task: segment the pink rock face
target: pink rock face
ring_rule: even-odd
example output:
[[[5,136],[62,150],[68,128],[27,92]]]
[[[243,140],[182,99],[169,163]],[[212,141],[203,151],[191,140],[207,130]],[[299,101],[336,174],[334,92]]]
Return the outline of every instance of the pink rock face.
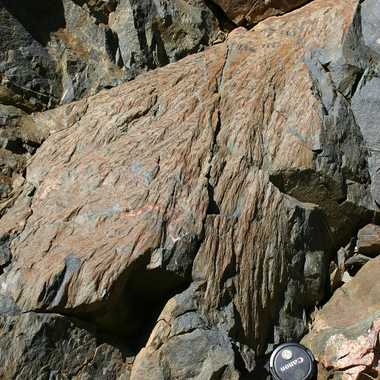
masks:
[[[271,16],[276,16],[284,13],[296,8],[309,2],[311,0],[214,0],[215,3],[219,5],[233,22],[239,25],[251,25],[263,20]]]
[[[312,350],[320,364],[331,373],[341,374],[344,380],[355,380],[364,378],[364,373],[372,374],[378,370],[378,358],[380,323],[380,287],[377,281],[372,281],[377,278],[380,270],[380,257],[366,264],[352,280],[337,291],[329,302],[317,314],[311,331],[304,340],[305,344]]]

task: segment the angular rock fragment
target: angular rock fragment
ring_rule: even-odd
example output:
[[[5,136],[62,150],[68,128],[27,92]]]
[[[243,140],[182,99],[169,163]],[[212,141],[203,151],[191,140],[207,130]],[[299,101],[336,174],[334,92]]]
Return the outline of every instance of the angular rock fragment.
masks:
[[[369,224],[359,231],[357,244],[359,253],[369,256],[373,257],[379,255],[380,255],[380,226],[375,225],[373,224]]]
[[[380,268],[380,259],[377,258],[366,264],[350,282],[337,290],[331,300],[317,313],[311,332],[302,340],[313,352],[321,366],[320,371],[322,375],[328,370],[331,378],[353,380],[364,378],[366,373],[376,379],[380,370],[378,359],[380,324],[380,286],[377,280]]]
[[[120,57],[127,71],[127,75],[131,78],[135,77],[139,72],[161,66],[178,60],[191,53],[195,53],[210,45],[217,37],[217,33],[219,29],[217,20],[211,11],[202,1],[191,1],[167,0],[158,2],[151,0],[120,0],[118,6],[109,18],[109,25],[118,36]]]
[[[209,326],[204,316],[197,309],[196,300],[200,292],[199,285],[195,284],[183,293],[171,299],[167,304],[162,312],[154,329],[151,334],[148,342],[135,359],[131,376],[131,380],[143,380],[147,378],[158,379],[188,379],[211,380],[217,378],[223,380],[241,379],[239,373],[235,368],[235,355],[232,343],[225,331],[219,328]]]
[[[15,107],[2,105],[0,103],[0,208],[12,195],[16,194],[18,189],[22,186],[24,179],[23,175],[27,161],[40,145],[46,135],[45,131],[39,129],[31,117],[21,110]]]
[[[211,11],[202,1],[186,2],[175,0],[167,0],[163,2],[118,0],[109,1],[53,0],[48,3],[40,0],[31,2],[27,0],[1,0],[0,5],[0,29],[2,37],[0,44],[0,103],[15,105],[29,111],[42,110],[93,94],[104,88],[109,88],[133,78],[141,72],[175,61],[210,45],[216,38],[219,30],[218,21]]]
[[[128,352],[117,348],[106,342],[101,342],[80,323],[77,325],[61,316],[53,314],[44,314],[28,313],[20,315],[1,315],[3,311],[3,303],[0,298],[0,377],[4,379],[23,378],[27,379],[48,378],[105,379],[129,380],[130,369],[133,358],[128,356]]]

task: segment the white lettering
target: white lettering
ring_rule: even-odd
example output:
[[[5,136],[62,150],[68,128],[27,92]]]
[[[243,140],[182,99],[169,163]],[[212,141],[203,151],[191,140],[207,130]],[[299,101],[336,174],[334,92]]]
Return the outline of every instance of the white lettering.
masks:
[[[296,359],[281,367],[280,368],[281,371],[284,372],[293,367],[299,365],[297,364],[302,364],[304,362],[304,358],[300,357],[296,358]]]

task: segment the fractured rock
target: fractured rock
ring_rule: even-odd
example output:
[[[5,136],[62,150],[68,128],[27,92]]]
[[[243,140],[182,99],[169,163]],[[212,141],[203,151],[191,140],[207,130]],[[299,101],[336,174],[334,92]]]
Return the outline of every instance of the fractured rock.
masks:
[[[129,380],[132,357],[128,357],[128,353],[105,342],[101,342],[80,323],[76,324],[61,316],[53,314],[45,314],[28,313],[20,315],[0,315],[0,360],[2,364],[0,368],[0,378],[7,379],[66,378],[77,379],[112,379]],[[4,311],[2,302],[0,299],[0,312]]]
[[[373,224],[369,224],[360,230],[358,234],[358,240],[357,244],[359,253],[372,257],[376,256],[380,254],[380,226],[375,225]]]
[[[379,343],[378,336],[380,332],[380,287],[377,280],[380,267],[380,259],[376,258],[365,265],[351,281],[338,290],[323,308],[317,313],[310,333],[302,340],[313,352],[321,366],[321,371],[328,370],[333,379],[356,380],[366,373],[374,378],[379,375],[378,355]]]
[[[0,43],[0,102],[14,105],[28,111],[42,110],[96,93],[101,89],[115,86],[134,77],[144,71],[173,62],[191,53],[201,50],[212,43],[216,38],[219,30],[218,21],[209,8],[201,1],[186,2],[175,0],[168,0],[164,2],[119,0],[111,1],[53,0],[48,2],[21,0],[20,1],[2,0],[0,4],[0,30],[3,37]]]
[[[12,301],[23,312],[58,313],[84,320],[111,334],[118,334],[135,353],[144,346],[133,369],[133,376],[140,379],[145,370],[154,379],[188,376],[202,378],[237,376],[240,371],[253,372],[256,358],[265,354],[274,344],[285,340],[301,338],[308,328],[307,316],[327,295],[329,261],[336,248],[344,245],[362,223],[373,215],[373,196],[365,143],[352,111],[350,101],[337,90],[321,54],[322,49],[340,50],[346,34],[357,14],[358,0],[315,0],[304,7],[281,17],[265,20],[250,31],[239,28],[230,33],[226,41],[176,63],[139,76],[133,81],[83,100],[34,116],[50,133],[28,166],[23,191],[0,221],[0,235],[6,239],[10,257],[0,276],[0,295]],[[195,307],[181,315],[171,308],[196,282],[203,290],[189,296]],[[195,360],[189,353],[194,347],[203,348]],[[342,87],[349,92],[351,75]],[[169,362],[161,361],[163,353]]]
[[[23,175],[27,161],[40,145],[46,135],[44,131],[39,129],[31,117],[21,110],[15,107],[2,105],[0,103],[0,201],[0,205],[13,194],[17,193],[17,189],[21,187],[24,181]]]
[[[235,368],[235,355],[232,343],[223,329],[209,326],[206,319],[197,309],[196,300],[200,293],[199,284],[194,284],[183,293],[171,299],[167,304],[159,317],[156,325],[146,345],[136,357],[131,375],[131,380],[143,380],[147,378],[158,379],[188,379],[211,380],[217,378],[223,380],[241,379]]]

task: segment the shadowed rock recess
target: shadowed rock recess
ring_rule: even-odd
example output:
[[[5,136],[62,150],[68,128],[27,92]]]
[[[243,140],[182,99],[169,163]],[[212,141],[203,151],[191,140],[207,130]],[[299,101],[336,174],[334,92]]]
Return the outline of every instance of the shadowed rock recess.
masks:
[[[379,355],[380,310],[378,299],[380,192],[380,0],[335,0],[293,1],[212,1],[56,0],[49,3],[1,0],[0,8],[0,369],[0,379],[27,379],[224,380],[267,379],[267,355],[281,342],[302,340],[317,355],[320,379],[357,379],[380,376]],[[254,26],[250,31],[237,25]]]

